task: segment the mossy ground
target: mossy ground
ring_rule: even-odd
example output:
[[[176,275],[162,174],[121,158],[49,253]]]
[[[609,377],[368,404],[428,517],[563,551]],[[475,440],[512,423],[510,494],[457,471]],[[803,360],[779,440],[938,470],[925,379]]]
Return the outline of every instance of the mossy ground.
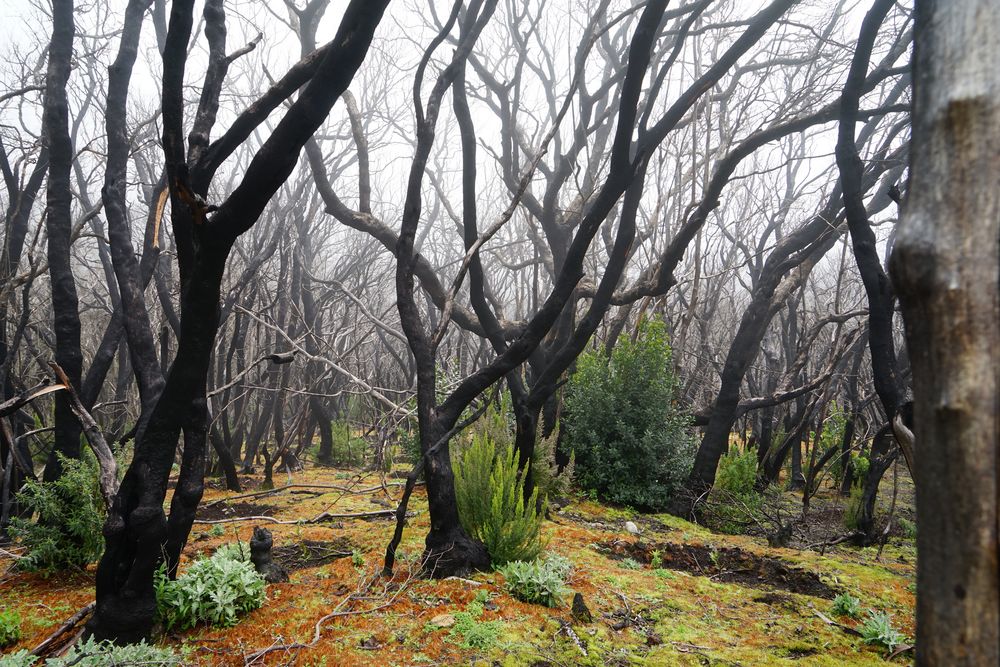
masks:
[[[769,548],[763,539],[721,535],[668,515],[642,515],[578,498],[544,524],[550,550],[569,558],[576,567],[569,588],[582,594],[595,619],[586,625],[571,618],[568,597],[562,608],[551,609],[519,602],[506,593],[499,573],[480,573],[467,580],[408,579],[407,572],[417,564],[428,522],[423,490],[414,493],[396,575],[390,583],[377,577],[393,526],[391,519],[345,519],[310,525],[269,524],[261,520],[195,526],[184,556],[188,560],[237,539],[247,543],[256,524],[273,530],[275,547],[312,541],[348,540],[355,555],[292,571],[290,583],[269,585],[267,603],[231,629],[200,628],[163,637],[163,643],[191,647],[191,665],[243,665],[245,656],[270,645],[312,642],[316,621],[336,608],[353,613],[326,622],[319,641],[310,648],[276,651],[257,664],[336,665],[482,664],[509,667],[551,665],[884,665],[885,650],[864,645],[859,638],[825,622],[815,611],[831,616],[829,599],[787,592],[778,586],[724,583],[705,575],[622,560],[597,546],[610,541],[703,545],[711,549],[739,548],[751,556],[771,557],[820,576],[822,583],[860,598],[864,607],[887,611],[903,634],[913,637],[915,551],[912,540],[893,537],[876,563],[877,550],[838,545],[821,555],[815,551]],[[50,575],[10,572],[0,578],[0,606],[21,612],[23,639],[14,649],[33,647],[94,596],[92,566],[89,571]],[[314,516],[326,511],[340,514],[393,508],[401,490],[398,480],[382,487],[379,474],[319,468],[293,474],[295,484],[332,484],[371,491],[363,493],[301,489],[240,501],[268,508],[267,515],[283,521]],[[433,617],[466,611],[477,596],[490,598],[477,621],[500,621],[498,632],[486,632],[492,648],[466,648],[456,631],[429,623]],[[206,491],[204,503],[235,495],[212,487]],[[625,520],[633,520],[643,532],[638,538],[624,531]],[[843,504],[832,495],[818,499],[828,505]],[[0,562],[0,572],[8,570],[9,562]],[[900,665],[908,655],[893,660]]]

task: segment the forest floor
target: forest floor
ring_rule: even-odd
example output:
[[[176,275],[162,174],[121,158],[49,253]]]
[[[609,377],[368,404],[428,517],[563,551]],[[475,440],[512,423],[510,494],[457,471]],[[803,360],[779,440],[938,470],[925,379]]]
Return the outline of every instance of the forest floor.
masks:
[[[256,524],[273,531],[276,558],[291,570],[289,583],[269,585],[265,604],[230,629],[202,627],[164,637],[163,642],[186,650],[191,665],[526,665],[886,665],[886,650],[865,644],[852,630],[859,622],[836,617],[831,610],[831,599],[843,591],[861,599],[862,608],[889,612],[898,631],[913,637],[915,551],[913,539],[892,535],[882,551],[839,544],[819,551],[770,548],[764,539],[717,534],[669,515],[640,514],[577,497],[544,523],[548,549],[569,559],[575,567],[568,587],[582,594],[594,620],[580,624],[570,614],[569,595],[560,609],[522,603],[507,595],[500,573],[480,573],[466,579],[430,580],[414,576],[429,521],[422,487],[415,492],[394,578],[390,582],[377,576],[394,523],[387,514],[363,518],[333,517],[314,524],[275,523],[262,517],[289,522],[322,514],[371,513],[394,508],[402,489],[400,480],[357,471],[311,468],[290,477],[291,486],[265,496],[226,499],[239,494],[208,488],[198,520],[225,522],[195,524],[184,558],[210,554],[225,542],[248,541]],[[94,599],[93,570],[48,576],[14,571],[0,558],[0,607],[17,609],[22,619],[23,641],[8,650],[34,647],[72,614]],[[822,540],[847,532],[838,523],[847,501],[829,490],[812,500],[809,540],[825,530]],[[471,620],[473,638],[460,632],[470,624],[450,625],[475,600],[485,601],[481,615]],[[912,484],[902,483],[898,503],[901,513],[912,507]],[[891,503],[891,472],[882,494],[884,504]],[[633,521],[642,532],[636,537],[625,530],[626,521]],[[335,611],[339,614],[324,622],[313,645],[318,620]],[[259,477],[244,477],[249,492],[259,485]],[[913,652],[904,653],[891,662],[908,665]],[[253,654],[267,648],[276,649],[253,661]],[[278,648],[295,642],[310,647]],[[799,500],[786,493],[790,508]]]

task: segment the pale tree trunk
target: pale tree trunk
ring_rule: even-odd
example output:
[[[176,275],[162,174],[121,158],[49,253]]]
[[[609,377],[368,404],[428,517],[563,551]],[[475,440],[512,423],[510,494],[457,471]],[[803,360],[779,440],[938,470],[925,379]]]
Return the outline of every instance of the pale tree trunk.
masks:
[[[915,413],[918,543],[917,665],[1000,665],[1000,583],[998,575],[998,463],[1000,351],[998,288],[1000,225],[1000,69],[1000,5],[994,0],[925,0],[917,3],[914,67],[914,110],[910,193],[892,257],[892,277],[902,304],[913,371]]]

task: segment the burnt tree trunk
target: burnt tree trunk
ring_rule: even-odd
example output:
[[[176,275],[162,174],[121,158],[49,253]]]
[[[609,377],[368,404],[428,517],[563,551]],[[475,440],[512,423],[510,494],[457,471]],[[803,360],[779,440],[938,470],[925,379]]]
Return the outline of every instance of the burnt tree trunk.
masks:
[[[842,94],[838,140],[835,153],[844,195],[844,207],[856,262],[864,285],[869,307],[869,347],[875,389],[891,427],[899,416],[909,415],[904,387],[900,376],[892,326],[895,302],[892,286],[882,266],[877,249],[877,243],[863,199],[863,181],[865,170],[856,145],[855,130],[863,84],[878,31],[896,0],[876,0],[863,21],[853,59]],[[874,505],[880,479],[871,479],[872,475],[880,470],[873,459],[865,485],[865,505],[862,512],[864,529],[870,542],[875,536]],[[914,454],[897,438],[908,467],[912,473]],[[913,426],[909,419],[903,419],[908,428]]]
[[[855,142],[855,129],[861,92],[874,43],[881,25],[888,13],[895,4],[895,0],[877,0],[865,18],[841,101],[841,113],[836,154],[844,196],[844,206],[856,261],[867,295],[869,307],[869,344],[875,388],[890,422],[905,403],[903,384],[900,379],[892,329],[892,322],[895,298],[888,278],[883,269],[877,250],[877,243],[863,199],[862,183],[865,170]]]
[[[918,529],[916,662],[919,667],[948,664],[963,667],[1000,664],[1000,572],[998,548],[998,468],[1000,357],[998,278],[1000,274],[1000,50],[1000,7],[994,0],[922,0],[916,3],[914,70],[914,114],[909,193],[891,262],[892,275],[902,305],[915,395],[915,434],[919,449],[915,469]]]
[[[55,0],[52,4],[53,30],[49,51],[43,118],[43,130],[49,153],[49,169],[46,187],[48,248],[47,252],[51,285],[54,335],[56,344],[55,361],[62,367],[73,386],[79,389],[82,376],[81,330],[79,314],[79,305],[70,257],[72,231],[70,177],[74,153],[69,132],[69,114],[66,87],[70,73],[75,31],[72,0]],[[79,457],[82,429],[72,411],[68,396],[60,394],[55,397],[55,443],[45,467],[44,480],[51,481],[59,477],[62,469],[56,453],[72,458]]]
[[[163,389],[150,414],[146,427],[136,440],[134,456],[110,509],[105,526],[106,549],[97,568],[96,609],[87,629],[97,638],[131,644],[149,636],[157,611],[152,577],[165,549],[173,564],[186,540],[203,487],[206,430],[205,387],[220,316],[220,287],[229,254],[237,238],[253,226],[271,198],[293,170],[305,141],[316,131],[363,61],[387,2],[351,2],[346,11],[336,38],[299,95],[250,162],[242,181],[211,217],[204,204],[192,195],[183,137],[183,98],[184,72],[193,22],[193,0],[174,0],[163,52],[163,144],[172,199],[172,223],[181,278],[181,324],[175,358]],[[204,9],[212,63],[190,141],[195,168],[190,172],[197,191],[203,198],[217,163],[203,164],[198,159],[209,154],[222,161],[206,142],[218,108],[218,91],[226,72],[224,15],[221,0],[209,0]],[[169,523],[163,510],[169,473],[182,429],[185,436],[185,450]],[[244,113],[225,136],[231,153],[262,120],[260,107]],[[270,99],[274,106],[262,109],[264,117],[291,92]]]

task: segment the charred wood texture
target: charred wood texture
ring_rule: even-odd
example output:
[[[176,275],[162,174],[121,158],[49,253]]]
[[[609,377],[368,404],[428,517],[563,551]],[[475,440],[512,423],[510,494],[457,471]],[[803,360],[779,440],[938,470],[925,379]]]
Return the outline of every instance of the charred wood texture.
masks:
[[[172,223],[181,278],[181,325],[176,354],[163,389],[136,444],[133,460],[123,479],[117,498],[117,511],[110,512],[105,526],[106,548],[97,572],[97,608],[88,628],[96,638],[132,643],[150,635],[155,614],[153,574],[166,548],[169,568],[173,568],[188,534],[203,487],[208,412],[205,408],[205,386],[219,323],[221,282],[233,242],[255,223],[269,200],[289,175],[306,140],[317,130],[362,63],[387,2],[352,2],[346,11],[332,48],[325,54],[308,84],[250,162],[242,181],[212,215],[192,194],[183,138],[183,93],[184,73],[193,20],[193,0],[173,2],[163,53],[163,144],[172,204]],[[224,16],[221,2],[210,0],[204,9],[211,54],[217,58],[224,47]],[[169,522],[162,508],[169,473],[182,430],[185,437],[184,455]],[[210,132],[218,102],[213,81],[207,82],[203,101],[195,121],[196,129]],[[201,138],[192,137],[192,154],[198,154]],[[215,77],[225,76],[225,68],[215,68]],[[205,188],[204,172],[195,172]]]
[[[43,120],[43,130],[49,153],[49,168],[46,189],[46,226],[48,234],[48,257],[52,296],[53,326],[56,346],[55,361],[63,368],[70,383],[75,387],[80,387],[82,374],[81,329],[76,285],[70,262],[72,234],[70,175],[74,153],[69,131],[69,113],[66,89],[70,73],[75,31],[72,0],[54,0],[52,8],[53,26],[52,39],[49,47]],[[68,396],[62,395],[56,397],[55,422],[55,443],[45,467],[44,481],[58,479],[62,469],[56,453],[72,458],[79,457],[82,430],[72,411]]]

